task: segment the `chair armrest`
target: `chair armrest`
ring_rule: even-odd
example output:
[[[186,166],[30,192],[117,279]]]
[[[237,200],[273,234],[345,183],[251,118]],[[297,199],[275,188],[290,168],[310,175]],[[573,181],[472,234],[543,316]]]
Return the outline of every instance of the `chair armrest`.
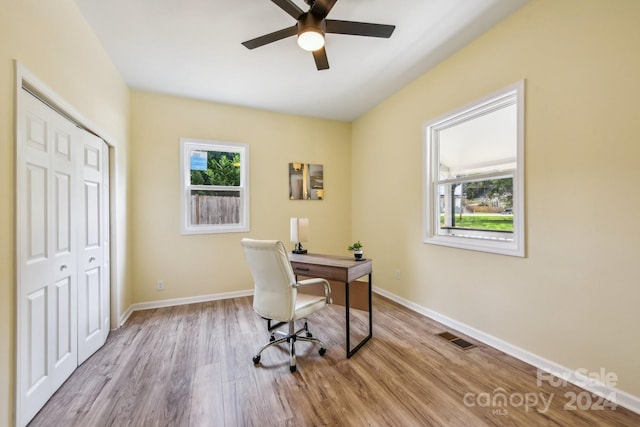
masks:
[[[331,290],[329,282],[327,280],[320,278],[313,278],[309,279],[301,280],[293,285],[294,287],[299,288],[305,286],[319,284],[323,284],[324,288],[325,296],[327,304],[332,304]]]

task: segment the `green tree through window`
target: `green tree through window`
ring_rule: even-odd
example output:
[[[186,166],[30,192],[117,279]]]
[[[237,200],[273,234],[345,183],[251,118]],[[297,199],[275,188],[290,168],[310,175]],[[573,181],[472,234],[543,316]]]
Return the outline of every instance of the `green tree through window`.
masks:
[[[224,152],[216,151],[207,151],[207,170],[191,170],[191,185],[198,185],[236,186],[240,186],[240,157],[239,153]]]
[[[503,178],[499,179],[465,182],[463,186],[465,198],[470,201],[479,201],[482,205],[491,206],[501,206],[507,210],[513,207],[513,178]]]

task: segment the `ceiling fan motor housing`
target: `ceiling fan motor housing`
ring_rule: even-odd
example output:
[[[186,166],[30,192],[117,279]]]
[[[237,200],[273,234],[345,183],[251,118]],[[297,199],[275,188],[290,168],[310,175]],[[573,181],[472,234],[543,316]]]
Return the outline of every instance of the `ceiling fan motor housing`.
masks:
[[[320,32],[323,36],[326,32],[326,23],[324,19],[313,14],[309,12],[302,14],[297,21],[298,30],[298,34],[308,31]]]

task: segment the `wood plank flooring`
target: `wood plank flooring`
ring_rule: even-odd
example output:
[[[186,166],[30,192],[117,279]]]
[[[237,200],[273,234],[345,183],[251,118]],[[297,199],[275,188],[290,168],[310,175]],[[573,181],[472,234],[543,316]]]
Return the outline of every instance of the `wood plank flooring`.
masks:
[[[309,318],[311,331],[328,345],[327,355],[321,357],[315,344],[297,343],[298,371],[292,374],[288,368],[288,355],[284,347],[267,349],[262,355],[261,365],[254,367],[251,359],[257,349],[268,340],[265,324],[252,310],[250,297],[134,312],[124,327],[111,333],[106,345],[78,368],[34,419],[30,426],[378,426],[566,426],[587,425],[610,426],[640,426],[640,415],[620,407],[570,410],[565,393],[574,393],[586,400],[586,392],[572,385],[553,387],[547,382],[537,385],[535,368],[453,331],[477,346],[464,351],[435,334],[448,330],[442,325],[375,294],[374,299],[374,336],[354,357],[346,360],[344,345],[344,307],[333,305]],[[588,394],[591,403],[599,402],[599,397]]]

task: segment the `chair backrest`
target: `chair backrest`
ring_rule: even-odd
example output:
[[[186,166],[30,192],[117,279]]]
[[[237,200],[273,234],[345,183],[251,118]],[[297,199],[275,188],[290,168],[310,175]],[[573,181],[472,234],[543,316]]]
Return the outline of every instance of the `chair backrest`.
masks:
[[[297,289],[293,285],[297,283],[284,245],[281,241],[273,240],[258,240],[243,238],[241,244],[254,280],[254,293],[253,308],[262,317],[279,321],[289,321],[294,317]]]

